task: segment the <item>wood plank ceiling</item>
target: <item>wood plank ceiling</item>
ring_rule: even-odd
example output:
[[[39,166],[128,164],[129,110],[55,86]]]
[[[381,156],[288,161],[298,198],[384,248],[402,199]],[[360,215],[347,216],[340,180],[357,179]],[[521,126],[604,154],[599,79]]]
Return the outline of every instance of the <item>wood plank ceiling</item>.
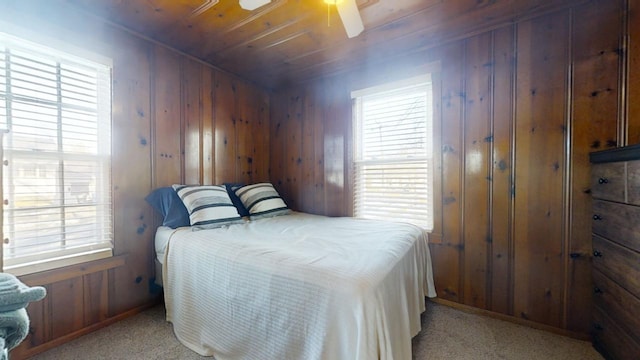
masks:
[[[355,67],[376,65],[488,26],[498,26],[515,20],[532,11],[540,12],[567,5],[576,1],[552,0],[356,0],[366,29],[357,37],[348,39],[335,8],[328,9],[323,0],[272,0],[270,4],[252,11],[243,10],[235,0],[63,0],[90,13],[149,37],[270,89],[340,73]]]

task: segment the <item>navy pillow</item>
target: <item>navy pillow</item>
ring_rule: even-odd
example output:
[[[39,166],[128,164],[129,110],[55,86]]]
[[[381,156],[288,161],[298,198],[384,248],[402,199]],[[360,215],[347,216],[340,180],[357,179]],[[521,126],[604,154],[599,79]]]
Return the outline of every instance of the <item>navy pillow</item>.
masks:
[[[189,214],[183,202],[172,187],[162,187],[152,191],[145,199],[157,212],[163,216],[163,221],[162,225],[174,228],[185,226],[190,226],[190,221]]]
[[[247,217],[251,215],[237,195],[236,196],[235,190],[245,185],[241,183],[224,183],[230,198],[232,202],[237,209],[240,216],[243,217]]]

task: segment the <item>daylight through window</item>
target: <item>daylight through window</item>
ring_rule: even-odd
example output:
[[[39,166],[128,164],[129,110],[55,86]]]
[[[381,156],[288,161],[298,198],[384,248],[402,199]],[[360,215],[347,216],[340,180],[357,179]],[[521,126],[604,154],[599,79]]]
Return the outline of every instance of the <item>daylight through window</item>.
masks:
[[[105,257],[112,256],[112,226],[110,180],[111,126],[111,67],[108,61],[95,56],[99,61],[89,60],[41,46],[4,34],[0,33],[0,123],[10,131],[4,136],[3,211],[3,255],[4,271],[21,274],[39,271]]]
[[[353,92],[354,106],[354,213],[356,217],[410,222],[429,230],[433,228],[432,177],[432,87],[430,77],[420,77],[397,83]]]

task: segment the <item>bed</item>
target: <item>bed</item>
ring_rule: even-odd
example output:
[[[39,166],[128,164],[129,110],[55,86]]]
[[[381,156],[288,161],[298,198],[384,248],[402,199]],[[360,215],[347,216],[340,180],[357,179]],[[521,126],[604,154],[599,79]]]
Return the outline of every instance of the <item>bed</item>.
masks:
[[[289,215],[265,218],[219,228],[194,231],[187,227],[176,228],[159,227],[156,237],[156,253],[161,264],[167,320],[173,324],[175,335],[184,345],[204,356],[215,356],[217,360],[234,359],[411,359],[411,338],[420,331],[420,315],[425,309],[425,296],[436,297],[432,276],[431,260],[426,237],[423,231],[414,225],[349,218],[334,218],[294,212]]]

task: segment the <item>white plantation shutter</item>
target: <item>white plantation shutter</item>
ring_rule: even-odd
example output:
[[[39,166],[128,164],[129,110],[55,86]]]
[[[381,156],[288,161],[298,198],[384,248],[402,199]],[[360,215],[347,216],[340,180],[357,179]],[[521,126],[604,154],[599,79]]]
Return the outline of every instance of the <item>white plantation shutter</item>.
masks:
[[[398,83],[358,91],[353,93],[355,107],[354,116],[354,213],[355,217],[409,222],[427,229],[433,228],[432,164],[432,89],[430,77],[422,77]]]
[[[113,248],[110,172],[111,135],[111,68],[107,61],[95,62],[64,53],[0,33],[0,123],[10,131],[4,136],[3,217],[3,270],[18,275],[110,256]]]

